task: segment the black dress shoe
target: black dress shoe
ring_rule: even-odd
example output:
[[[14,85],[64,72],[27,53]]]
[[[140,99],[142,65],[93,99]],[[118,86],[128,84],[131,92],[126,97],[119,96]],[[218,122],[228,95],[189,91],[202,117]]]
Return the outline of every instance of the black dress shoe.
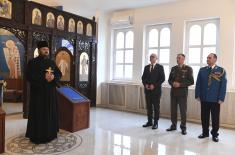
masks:
[[[198,136],[199,139],[203,139],[204,138],[209,137],[209,135],[203,134],[202,134]]]
[[[152,127],[153,130],[158,128],[158,124],[154,124]]]
[[[219,140],[220,139],[216,136],[213,136],[212,139],[214,142],[218,142]]]
[[[148,122],[147,123],[143,125],[143,127],[147,127],[152,126],[152,123]]]
[[[182,135],[186,135],[187,134],[186,130],[182,130],[181,133]]]
[[[171,125],[168,129],[165,130],[167,131],[171,131],[176,130],[176,127],[175,127]]]

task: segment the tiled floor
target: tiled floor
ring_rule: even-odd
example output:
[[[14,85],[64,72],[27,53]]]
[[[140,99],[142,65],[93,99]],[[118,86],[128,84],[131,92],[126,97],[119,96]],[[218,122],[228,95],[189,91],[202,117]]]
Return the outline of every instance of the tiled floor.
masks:
[[[142,128],[142,124],[146,122],[146,116],[138,114],[130,113],[98,108],[91,108],[91,115],[90,128],[76,132],[75,135],[81,137],[82,141],[81,145],[67,152],[61,153],[67,155],[200,155],[233,155],[235,151],[235,130],[221,129],[218,143],[212,142],[211,137],[201,140],[196,137],[201,133],[201,126],[197,124],[188,123],[188,133],[186,136],[182,136],[179,129],[173,132],[166,132],[165,129],[169,127],[170,123],[169,119],[160,119],[159,124],[159,129],[153,130],[150,128]],[[6,122],[6,139],[16,136],[24,134],[25,132],[27,120],[23,119],[21,115],[12,115],[7,117]]]

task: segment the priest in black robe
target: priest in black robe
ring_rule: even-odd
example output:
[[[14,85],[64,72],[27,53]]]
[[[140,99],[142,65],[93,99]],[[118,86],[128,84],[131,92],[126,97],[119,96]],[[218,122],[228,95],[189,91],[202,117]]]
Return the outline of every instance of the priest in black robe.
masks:
[[[26,135],[30,140],[32,142],[36,144],[46,143],[51,141],[57,137],[57,132],[59,131],[58,118],[58,112],[57,97],[56,88],[60,79],[62,74],[56,65],[54,61],[49,59],[49,52],[48,43],[45,41],[39,41],[37,47],[38,45],[39,56],[30,60],[27,66],[26,72],[26,76],[27,80],[30,84],[30,95],[29,108],[28,121]]]

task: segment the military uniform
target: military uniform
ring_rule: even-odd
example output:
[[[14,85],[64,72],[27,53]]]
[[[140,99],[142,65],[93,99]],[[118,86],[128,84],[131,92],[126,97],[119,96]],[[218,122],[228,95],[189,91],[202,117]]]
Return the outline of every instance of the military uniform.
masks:
[[[226,93],[226,89],[227,83],[226,74],[225,70],[221,67],[217,66],[214,66],[214,69],[208,66],[206,67],[201,68],[198,74],[196,85],[195,96],[195,98],[200,99],[201,103],[201,117],[203,133],[201,134],[204,136],[209,136],[209,127],[210,113],[211,111],[212,119],[212,128],[211,133],[213,137],[217,137],[218,135],[219,126],[220,106],[219,102],[223,102],[225,98]]]
[[[182,130],[186,130],[186,119],[187,105],[188,87],[189,86],[194,84],[193,73],[192,68],[189,66],[183,64],[182,66],[177,65],[173,67],[172,68],[169,77],[168,81],[171,86],[172,86],[171,91],[171,116],[172,128],[176,129],[177,125],[177,107],[179,103],[181,118],[181,124],[180,126]],[[174,88],[173,85],[174,82],[179,82],[180,84],[181,85],[177,88]]]

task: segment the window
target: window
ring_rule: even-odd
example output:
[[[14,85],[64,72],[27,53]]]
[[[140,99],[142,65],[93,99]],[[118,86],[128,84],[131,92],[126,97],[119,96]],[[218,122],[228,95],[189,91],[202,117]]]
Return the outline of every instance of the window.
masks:
[[[168,79],[169,75],[169,71],[170,55],[171,34],[171,29],[170,31],[171,25],[172,24],[159,24],[161,25],[157,25],[147,26],[146,43],[146,65],[149,61],[149,56],[153,53],[157,54],[158,56],[158,62],[163,65],[166,79]]]
[[[132,30],[133,29],[117,29],[119,30],[114,30],[114,61],[113,59],[114,64],[113,69],[114,69],[113,76],[113,80],[130,80],[132,79],[133,67],[133,50],[134,34]]]
[[[218,42],[219,36],[218,38],[219,23],[219,19],[212,19],[210,20],[204,20],[187,22],[186,29],[186,38],[185,49],[187,57],[188,64],[193,68],[194,77],[195,81],[200,68],[207,65],[206,61],[209,54],[210,53],[214,53],[218,54]]]
[[[66,47],[71,53],[73,55],[74,50],[73,46],[68,40],[62,39],[61,47],[62,45],[62,47]]]

